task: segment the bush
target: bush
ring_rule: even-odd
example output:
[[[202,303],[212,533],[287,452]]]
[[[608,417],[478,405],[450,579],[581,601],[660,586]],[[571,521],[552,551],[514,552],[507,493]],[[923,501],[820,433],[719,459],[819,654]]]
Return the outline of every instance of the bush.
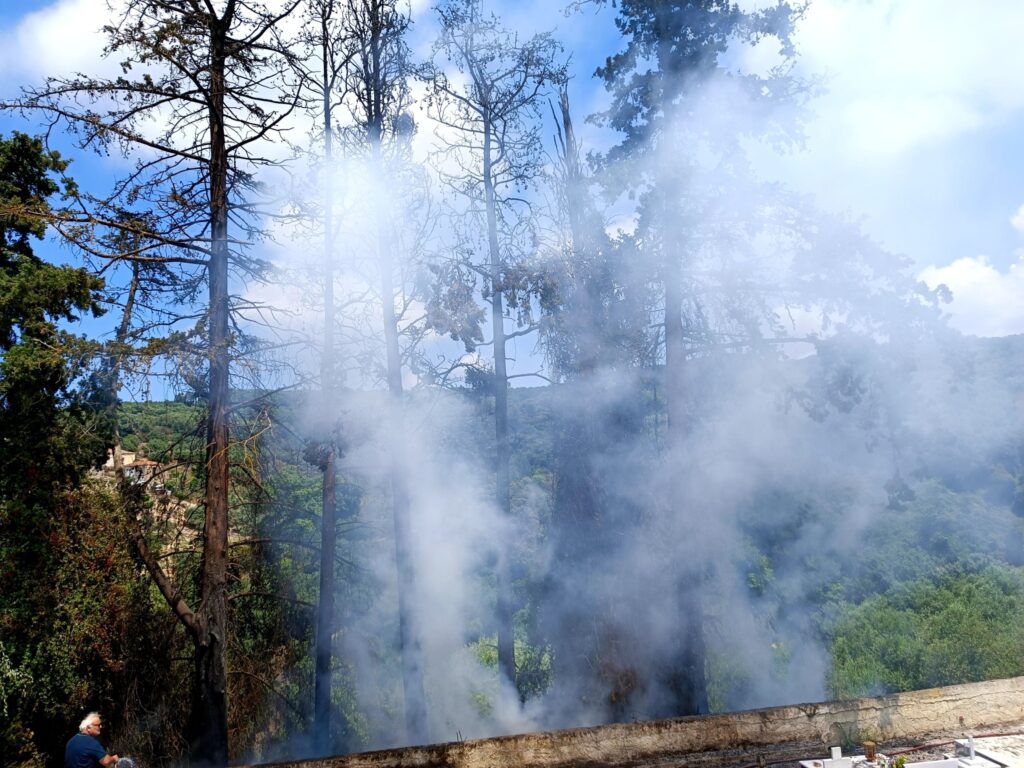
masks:
[[[874,596],[842,613],[834,626],[831,639],[831,668],[828,680],[829,691],[834,698],[857,697],[1007,677],[1024,674],[1024,657],[1019,653],[1024,644],[1024,569],[993,566],[977,572],[951,571],[932,580],[914,581],[891,593]]]

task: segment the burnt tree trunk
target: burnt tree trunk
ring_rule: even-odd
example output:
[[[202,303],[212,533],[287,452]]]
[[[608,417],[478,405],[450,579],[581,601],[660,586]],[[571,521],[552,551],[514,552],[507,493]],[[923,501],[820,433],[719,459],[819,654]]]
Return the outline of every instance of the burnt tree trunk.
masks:
[[[406,737],[409,743],[424,743],[429,740],[422,666],[422,651],[413,611],[416,578],[412,552],[411,503],[403,464],[401,443],[404,435],[404,409],[398,327],[394,304],[393,263],[384,217],[378,214],[377,239],[380,266],[384,332],[385,340],[389,397],[389,431],[390,478],[398,583],[399,625],[402,676],[405,702]]]
[[[608,720],[616,719],[608,704],[615,698],[604,676],[594,670],[594,659],[609,656],[602,646],[602,625],[610,620],[585,575],[610,555],[610,534],[614,529],[605,506],[604,479],[595,462],[618,435],[609,434],[614,416],[598,390],[606,326],[599,286],[595,274],[600,246],[589,227],[586,183],[571,118],[566,88],[560,94],[562,153],[562,178],[566,219],[571,239],[570,253],[577,270],[569,280],[564,322],[571,346],[571,360],[567,360],[571,389],[564,402],[559,403],[560,422],[557,433],[557,462],[553,512],[554,550],[557,573],[547,589],[555,607],[550,612],[548,631],[553,645],[552,678],[577,685],[566,708],[572,713],[578,705],[606,710]],[[571,713],[560,725],[574,726]]]
[[[493,383],[495,440],[495,494],[498,511],[507,519],[511,516],[510,469],[510,448],[508,426],[508,382],[506,362],[506,337],[504,327],[503,296],[503,262],[500,252],[497,225],[497,205],[493,180],[492,125],[485,119],[483,130],[483,177],[488,238],[490,296],[494,363]],[[499,670],[509,683],[516,685],[516,671],[514,648],[512,593],[508,549],[498,554],[497,565],[497,637]]]
[[[398,325],[394,303],[395,291],[393,275],[394,266],[391,243],[387,233],[387,222],[382,212],[378,212],[376,223],[388,389],[390,398],[389,411],[389,433],[390,479],[398,582],[399,636],[405,708],[406,737],[409,744],[425,743],[429,738],[422,665],[422,650],[413,610],[416,578],[412,552],[411,503],[403,463],[401,445],[404,433],[404,395]],[[379,122],[376,128],[371,124],[371,138],[374,162],[377,168],[382,168]]]
[[[331,743],[331,705],[333,642],[335,603],[336,510],[336,456],[333,446],[328,446],[321,465],[322,478],[322,505],[319,592],[316,631],[313,736],[314,749],[317,755],[329,754]]]
[[[380,259],[383,313],[387,363],[387,376],[390,400],[389,436],[390,478],[398,583],[399,625],[402,676],[405,701],[405,720],[407,741],[412,744],[423,743],[429,740],[422,666],[422,649],[412,609],[416,582],[412,551],[411,503],[403,464],[401,442],[404,434],[403,391],[397,322],[394,305],[393,266],[382,217],[378,224],[378,243]]]
[[[227,717],[227,677],[225,663],[225,649],[227,626],[228,498],[229,488],[230,332],[229,323],[228,160],[224,120],[226,42],[227,22],[211,19],[210,94],[209,110],[210,140],[209,183],[211,226],[211,241],[208,271],[209,295],[209,395],[206,456],[205,515],[203,534],[203,553],[200,570],[200,601],[193,632],[195,647],[195,672],[190,740],[193,764],[205,766],[225,766],[228,758]]]
[[[668,475],[668,503],[680,504],[680,508],[669,511],[681,521],[679,531],[690,544],[689,550],[694,556],[682,558],[681,572],[675,573],[676,582],[672,585],[677,595],[679,615],[685,620],[685,631],[679,642],[679,649],[667,673],[667,686],[675,696],[674,716],[701,714],[708,712],[705,666],[704,613],[703,600],[704,576],[700,554],[703,550],[699,543],[700,528],[686,504],[687,494],[682,479],[685,474],[672,464],[683,456],[682,448],[688,429],[684,392],[686,354],[682,312],[683,296],[683,278],[678,253],[663,253],[665,310],[664,325],[666,356],[665,379],[665,396],[668,421],[666,444],[669,458],[664,467]],[[662,242],[663,249],[669,249],[670,243]]]
[[[316,755],[328,755],[331,743],[331,708],[333,640],[335,617],[335,560],[337,540],[336,448],[329,436],[320,467],[322,478],[322,493],[319,588],[315,636],[313,746]],[[333,143],[331,90],[328,86],[331,76],[328,49],[328,7],[321,9],[321,39],[323,90],[324,162],[327,176],[324,186],[323,278],[324,282],[324,313],[323,346],[321,361],[321,390],[325,408],[332,408],[335,388],[334,332],[335,316],[334,293],[333,202]]]
[[[412,549],[412,508],[403,456],[404,422],[404,392],[398,318],[395,307],[394,243],[390,235],[388,219],[378,199],[375,204],[376,247],[379,269],[387,383],[389,395],[388,420],[389,477],[391,489],[398,591],[400,661],[403,686],[406,741],[412,745],[429,742],[429,735],[420,634],[415,617],[416,572]],[[394,31],[388,27],[389,4],[381,2],[371,2],[365,6],[368,56],[360,75],[366,94],[365,108],[365,126],[373,173],[379,178],[386,178],[383,141],[389,90],[393,85],[385,71],[385,37]]]

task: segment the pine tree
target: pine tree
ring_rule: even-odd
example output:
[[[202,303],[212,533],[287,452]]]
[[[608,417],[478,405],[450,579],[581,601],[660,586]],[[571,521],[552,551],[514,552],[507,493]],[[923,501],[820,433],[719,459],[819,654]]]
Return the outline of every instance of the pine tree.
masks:
[[[728,0],[677,2],[666,0],[625,0],[617,5],[616,25],[625,39],[625,49],[609,57],[597,73],[611,96],[611,106],[595,119],[621,133],[623,138],[605,157],[612,184],[629,188],[639,197],[639,233],[651,266],[649,278],[659,289],[662,308],[660,358],[664,363],[664,387],[668,422],[665,454],[666,496],[679,536],[690,552],[703,553],[699,516],[686,506],[687,490],[676,464],[684,463],[689,419],[684,383],[690,351],[708,340],[702,297],[687,292],[693,282],[691,268],[708,235],[716,190],[703,184],[701,163],[716,165],[716,186],[728,186],[734,169],[743,170],[741,140],[745,134],[787,130],[767,106],[794,98],[804,86],[792,73],[794,50],[790,36],[802,8],[782,2],[761,10],[746,11]],[[675,578],[678,612],[689,620],[674,659],[666,660],[665,683],[674,700],[668,711],[652,714],[693,714],[707,712],[703,594],[706,567],[699,556],[688,559]],[[779,63],[766,74],[747,73],[729,65],[729,53],[771,37],[778,43]],[[747,108],[760,110],[756,120],[749,112],[730,124],[715,124],[720,94],[742,94]]]
[[[494,405],[495,487],[497,508],[506,516],[511,516],[510,447],[508,416],[508,341],[532,331],[531,298],[537,294],[541,278],[524,257],[532,247],[531,220],[522,193],[539,179],[543,160],[539,138],[539,114],[546,87],[565,80],[559,45],[550,35],[539,35],[521,43],[493,16],[485,13],[479,0],[452,0],[438,7],[442,33],[436,47],[437,56],[446,58],[467,78],[464,86],[451,82],[437,66],[432,70],[427,100],[435,118],[453,135],[443,152],[460,170],[445,177],[444,183],[461,198],[465,242],[453,251],[453,259],[438,268],[439,289],[428,310],[433,327],[464,342],[468,351],[475,349],[483,337],[480,327],[486,317],[472,298],[479,276],[491,338],[493,371],[486,375]],[[513,600],[508,552],[501,552],[497,564],[497,624],[499,669],[508,682],[516,683],[513,631]],[[480,259],[473,258],[479,244]]]
[[[255,170],[274,162],[260,151],[285,122],[300,98],[290,52],[279,36],[283,21],[299,4],[299,0],[282,3],[273,11],[263,3],[129,0],[107,28],[107,55],[121,57],[122,76],[107,80],[85,78],[52,79],[42,88],[27,90],[16,107],[41,112],[70,125],[82,146],[107,151],[114,146],[137,158],[137,165],[102,198],[81,196],[79,207],[56,216],[63,232],[86,249],[96,251],[96,229],[129,231],[146,221],[146,248],[130,258],[173,266],[190,286],[193,301],[206,289],[206,300],[181,307],[169,324],[179,328],[178,343],[192,354],[186,372],[207,408],[201,563],[194,597],[169,577],[141,534],[134,538],[142,558],[172,611],[191,636],[195,652],[193,699],[189,728],[195,764],[221,766],[228,761],[226,644],[228,637],[228,537],[231,483],[231,418],[238,406],[231,402],[231,380],[243,342],[236,323],[241,304],[232,291],[232,272],[258,278],[266,267],[247,252],[244,244],[259,236],[260,225],[250,197],[259,190]],[[123,259],[123,254],[97,254],[98,258]]]

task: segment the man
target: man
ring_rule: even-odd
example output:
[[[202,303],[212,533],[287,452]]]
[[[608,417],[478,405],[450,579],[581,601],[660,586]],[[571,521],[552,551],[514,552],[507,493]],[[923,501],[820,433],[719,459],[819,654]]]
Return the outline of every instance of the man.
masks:
[[[79,725],[79,733],[75,735],[68,741],[65,752],[64,768],[94,768],[111,766],[119,760],[119,756],[115,754],[108,755],[97,737],[102,727],[102,718],[97,712],[89,712]]]

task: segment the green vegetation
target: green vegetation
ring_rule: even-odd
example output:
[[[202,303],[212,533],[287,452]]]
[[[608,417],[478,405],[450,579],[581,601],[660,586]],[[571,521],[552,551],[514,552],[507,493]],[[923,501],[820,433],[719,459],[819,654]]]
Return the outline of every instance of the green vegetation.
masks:
[[[768,633],[777,679],[784,680],[794,659],[779,657],[779,652],[808,640],[827,649],[826,691],[832,698],[851,698],[1024,674],[1024,573],[1021,544],[1024,527],[1007,494],[983,475],[982,489],[954,488],[936,478],[915,483],[913,497],[902,505],[872,513],[871,524],[853,540],[843,537],[851,518],[857,514],[851,499],[837,493],[828,498],[778,492],[761,497],[740,517],[747,544],[741,566],[746,587]],[[742,667],[719,661],[709,670],[717,708],[728,710],[743,693],[747,679]],[[818,549],[808,550],[793,545],[804,531],[821,530]]]
[[[155,403],[124,402],[118,407],[118,417],[122,440],[122,446],[125,451],[137,452],[146,457],[159,460],[174,454],[182,454],[195,439],[203,410],[199,406],[173,401]]]
[[[755,497],[739,518],[746,542],[738,566],[759,626],[766,627],[766,668],[781,685],[801,662],[800,634],[828,650],[828,695],[843,698],[1024,674],[1024,569],[1019,565],[1021,524],[1007,497],[931,479],[914,481],[914,493],[896,508],[878,510],[857,541],[855,557],[840,559],[824,551],[795,551],[792,544],[809,530],[840,529],[853,514],[853,496],[839,492],[817,495],[780,487]],[[66,492],[49,521],[45,557],[50,588],[6,595],[0,666],[0,703],[10,715],[4,742],[24,765],[40,765],[36,733],[59,740],[67,707],[100,706],[124,723],[116,737],[142,754],[154,754],[178,737],[171,725],[185,717],[188,664],[165,661],[188,658],[185,634],[163,612],[161,599],[131,556],[118,500],[103,482],[90,481]],[[233,556],[232,638],[228,646],[233,690],[230,723],[257,755],[274,756],[277,744],[302,730],[309,712],[311,617],[316,597],[319,488],[315,468],[303,459],[304,442],[283,430],[263,439],[256,464],[262,466],[264,505],[240,505]],[[546,588],[543,560],[557,477],[552,470],[555,389],[514,392],[511,401],[517,432],[513,457],[515,506],[524,510],[516,566],[516,652],[521,696],[535,699],[550,690],[558,671],[538,618]],[[372,519],[382,491],[353,477],[339,483],[339,595],[348,627],[373,611],[382,585],[366,566],[362,545],[381,534]],[[192,438],[195,408],[183,403],[121,403],[125,445],[159,459],[180,453]],[[734,639],[714,628],[706,670],[711,707],[723,712],[746,700],[758,671],[730,646]],[[337,747],[354,749],[374,742],[373,715],[357,695],[359,672],[353,659],[337,658],[333,705],[339,719]],[[480,716],[492,715],[499,684],[495,637],[480,625],[465,649],[495,676],[471,697]],[[173,503],[149,496],[152,541],[173,540]],[[282,396],[274,407],[275,418],[287,420],[302,401]],[[451,424],[451,445],[472,434],[471,424]],[[395,668],[394,652],[379,642],[379,662]],[[380,708],[395,707],[382,677]],[[140,718],[159,718],[161,729],[139,729]],[[154,683],[143,692],[134,682],[141,674]],[[279,723],[273,733],[257,725],[265,720]],[[623,667],[614,680],[636,679]],[[195,568],[186,555],[176,567]],[[9,540],[0,554],[12,557]]]
[[[947,572],[934,579],[921,579],[901,585],[892,591],[871,597],[844,611],[831,631],[831,665],[828,684],[834,698],[849,698],[1013,676],[1024,674],[1024,569],[992,566],[976,573]]]

